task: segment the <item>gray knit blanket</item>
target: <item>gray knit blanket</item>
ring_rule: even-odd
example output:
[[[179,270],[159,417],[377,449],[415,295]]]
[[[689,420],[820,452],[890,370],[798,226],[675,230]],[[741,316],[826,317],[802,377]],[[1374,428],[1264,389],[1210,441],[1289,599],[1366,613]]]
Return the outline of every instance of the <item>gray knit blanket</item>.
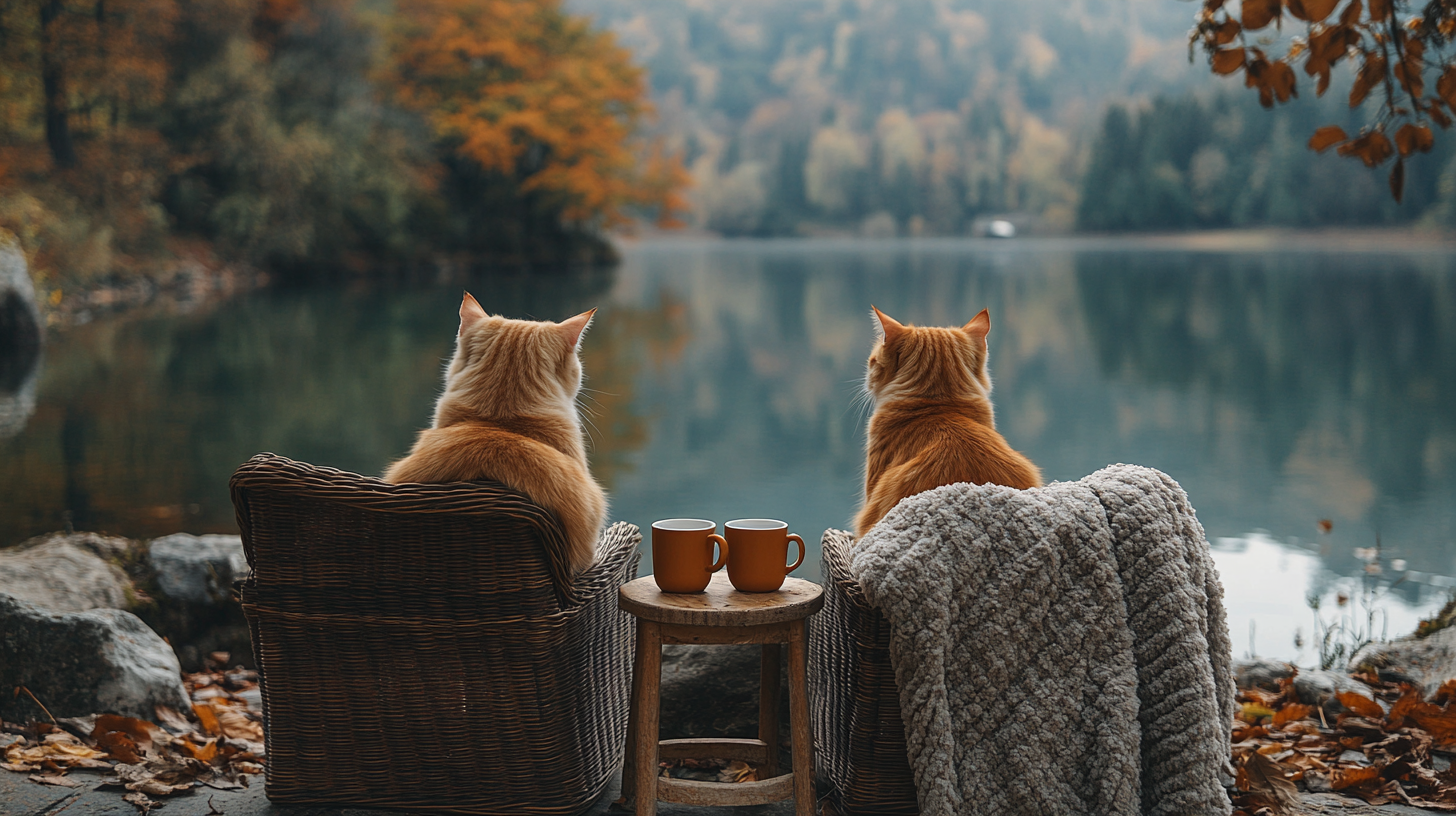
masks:
[[[1229,640],[1220,584],[1201,525],[1179,484],[1154,469],[1116,464],[1080,480],[1023,491],[994,485],[953,484],[910,497],[893,509],[853,550],[852,570],[870,602],[887,617],[910,762],[923,816],[1108,814],[1230,814],[1231,806],[1220,780],[1229,758],[1230,723],[1235,709]]]

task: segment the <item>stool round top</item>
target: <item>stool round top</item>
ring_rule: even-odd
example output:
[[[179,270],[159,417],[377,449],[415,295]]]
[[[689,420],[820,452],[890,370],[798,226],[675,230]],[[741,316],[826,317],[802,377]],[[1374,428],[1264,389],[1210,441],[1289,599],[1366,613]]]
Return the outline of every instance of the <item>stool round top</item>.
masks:
[[[724,572],[714,574],[705,591],[698,593],[666,593],[660,590],[652,576],[639,578],[622,586],[619,592],[619,607],[637,617],[661,623],[709,626],[748,626],[780,623],[802,619],[819,610],[823,604],[823,590],[818,584],[788,576],[778,591],[763,593],[742,592],[735,589]]]

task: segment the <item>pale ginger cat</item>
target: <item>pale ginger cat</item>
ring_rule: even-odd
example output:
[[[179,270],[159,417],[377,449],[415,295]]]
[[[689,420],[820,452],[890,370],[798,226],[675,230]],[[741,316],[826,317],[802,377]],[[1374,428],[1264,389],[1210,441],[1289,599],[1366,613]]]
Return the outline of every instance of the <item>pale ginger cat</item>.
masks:
[[[606,494],[589,472],[582,427],[575,401],[581,386],[582,370],[578,356],[579,342],[596,309],[558,323],[517,320],[488,314],[468,292],[462,301],[456,349],[445,375],[445,389],[437,403],[432,428],[421,431],[410,453],[390,466],[382,478],[391,483],[493,480],[519,491],[556,516],[565,530],[570,568],[577,573],[590,566],[607,510]]]

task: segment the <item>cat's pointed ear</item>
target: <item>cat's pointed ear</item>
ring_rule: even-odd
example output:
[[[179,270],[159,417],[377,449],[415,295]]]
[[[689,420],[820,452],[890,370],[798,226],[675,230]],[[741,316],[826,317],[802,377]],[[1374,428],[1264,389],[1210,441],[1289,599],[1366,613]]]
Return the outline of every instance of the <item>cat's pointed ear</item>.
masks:
[[[468,329],[487,317],[487,313],[473,297],[466,291],[459,311],[461,322],[458,334],[462,334]]]
[[[873,312],[878,321],[881,337],[886,344],[890,344],[905,332],[905,327],[893,318],[887,315],[872,305]]]
[[[962,327],[962,330],[968,334],[984,348],[986,344],[986,338],[990,329],[990,319],[988,310],[983,308],[974,318]]]
[[[573,351],[579,348],[581,338],[592,319],[596,310],[594,308],[561,322],[557,326],[561,334],[567,342],[569,348]]]

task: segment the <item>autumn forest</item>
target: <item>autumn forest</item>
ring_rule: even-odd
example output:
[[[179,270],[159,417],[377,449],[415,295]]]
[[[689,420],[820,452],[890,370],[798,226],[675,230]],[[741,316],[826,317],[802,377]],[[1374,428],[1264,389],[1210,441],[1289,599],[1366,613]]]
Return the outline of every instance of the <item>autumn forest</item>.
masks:
[[[990,218],[1011,217],[1034,232],[1456,224],[1456,165],[1449,140],[1437,139],[1401,161],[1404,201],[1385,194],[1387,171],[1308,149],[1309,134],[1322,125],[1359,134],[1379,111],[1342,102],[1355,70],[1326,70],[1317,94],[1248,92],[1226,77],[1236,21],[1212,17],[1192,30],[1210,57],[1189,50],[1195,8],[1170,0],[986,3],[969,0],[743,0],[734,3],[616,0],[0,0],[0,228],[19,238],[41,291],[52,295],[196,260],[212,267],[238,263],[283,277],[472,265],[556,265],[611,260],[616,230],[685,225],[725,236],[978,235]]]
[[[179,254],[213,254],[291,274],[454,257],[518,263],[601,260],[612,252],[602,233],[629,218],[670,221],[679,208],[683,177],[674,157],[638,137],[638,125],[649,112],[643,71],[612,38],[550,1],[400,0],[387,6],[349,0],[2,0],[0,18],[0,226],[18,235],[44,287],[83,285]]]

